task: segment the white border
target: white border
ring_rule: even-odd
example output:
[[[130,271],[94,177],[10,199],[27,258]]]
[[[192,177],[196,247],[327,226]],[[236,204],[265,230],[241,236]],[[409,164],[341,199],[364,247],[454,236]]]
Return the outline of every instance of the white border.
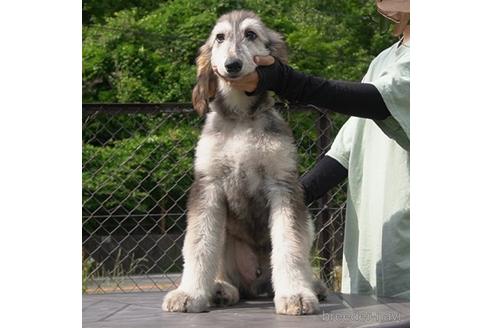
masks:
[[[492,181],[491,140],[491,90],[490,83],[492,55],[489,44],[491,6],[485,1],[442,1],[412,1],[411,6],[412,13],[411,72],[411,125],[412,129],[411,154],[411,278],[411,318],[413,327],[481,327],[480,322],[489,322],[488,314],[491,294],[490,277],[491,240],[490,231],[492,194],[490,190]]]
[[[1,156],[0,183],[2,194],[0,201],[1,230],[0,247],[2,251],[0,277],[2,284],[2,304],[1,327],[12,327],[20,325],[24,327],[76,327],[81,325],[81,97],[81,1],[47,1],[4,2],[0,3],[0,101],[1,105],[0,124]]]

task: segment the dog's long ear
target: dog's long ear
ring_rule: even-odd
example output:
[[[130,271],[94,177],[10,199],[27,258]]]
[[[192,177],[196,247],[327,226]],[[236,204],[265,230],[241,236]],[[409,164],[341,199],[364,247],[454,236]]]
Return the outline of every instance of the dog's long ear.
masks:
[[[279,59],[282,63],[287,64],[288,60],[288,56],[287,47],[285,42],[283,39],[282,35],[274,31],[269,29],[268,32],[269,43],[268,47],[271,51],[271,55]]]
[[[215,97],[217,86],[217,79],[212,69],[211,60],[211,54],[212,50],[207,41],[200,49],[196,60],[197,70],[197,83],[194,88],[192,94],[192,100],[193,106],[200,116],[202,116],[209,111],[209,99]]]

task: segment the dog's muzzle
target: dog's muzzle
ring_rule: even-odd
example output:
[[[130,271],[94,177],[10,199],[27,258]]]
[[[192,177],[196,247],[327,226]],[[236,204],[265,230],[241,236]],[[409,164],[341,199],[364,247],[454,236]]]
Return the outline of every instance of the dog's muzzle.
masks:
[[[242,64],[241,60],[240,60],[236,58],[228,58],[225,63],[224,65],[228,74],[234,75],[240,72],[242,68],[243,64]]]

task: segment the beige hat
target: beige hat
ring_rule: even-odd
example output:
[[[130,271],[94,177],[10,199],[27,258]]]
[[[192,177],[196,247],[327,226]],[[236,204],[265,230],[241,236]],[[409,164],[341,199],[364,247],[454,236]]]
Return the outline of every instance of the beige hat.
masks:
[[[410,0],[376,0],[376,4],[378,12],[385,17],[390,20],[396,23],[394,34],[396,35],[400,35],[408,24],[410,17]]]

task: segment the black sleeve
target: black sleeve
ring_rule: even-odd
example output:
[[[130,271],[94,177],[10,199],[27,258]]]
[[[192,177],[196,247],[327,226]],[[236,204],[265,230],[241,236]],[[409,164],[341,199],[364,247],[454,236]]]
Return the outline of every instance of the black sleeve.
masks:
[[[334,187],[344,180],[348,174],[347,170],[336,160],[329,156],[324,156],[315,166],[314,168],[301,178],[301,183],[304,189],[304,195],[305,203],[308,204],[321,197]]]
[[[310,104],[347,115],[380,120],[387,118],[390,114],[379,92],[375,86],[368,83],[328,80],[322,78],[311,76],[298,72],[276,59],[273,65],[267,66],[258,66],[257,71],[259,75],[259,82],[256,90],[252,93],[246,93],[249,95],[254,95],[262,93],[268,90],[272,90],[282,98],[292,101],[306,104]]]

